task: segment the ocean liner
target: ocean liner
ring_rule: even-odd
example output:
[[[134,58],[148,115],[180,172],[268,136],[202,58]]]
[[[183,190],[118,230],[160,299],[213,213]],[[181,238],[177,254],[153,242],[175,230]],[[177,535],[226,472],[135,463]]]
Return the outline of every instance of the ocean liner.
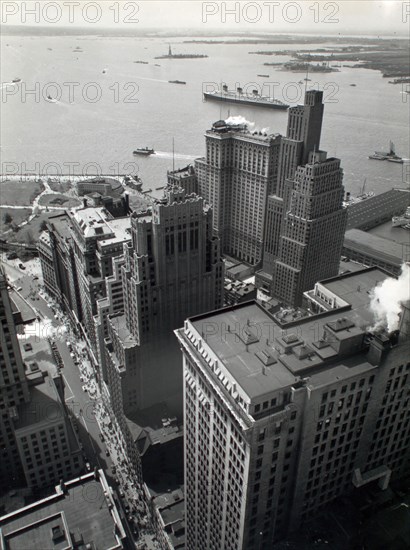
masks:
[[[242,88],[238,87],[236,91],[229,91],[227,86],[224,84],[221,91],[208,92],[204,92],[204,99],[233,103],[238,103],[246,105],[271,108],[276,109],[285,110],[289,108],[289,105],[279,100],[266,96],[261,96],[257,90],[253,90],[252,95],[244,94]]]

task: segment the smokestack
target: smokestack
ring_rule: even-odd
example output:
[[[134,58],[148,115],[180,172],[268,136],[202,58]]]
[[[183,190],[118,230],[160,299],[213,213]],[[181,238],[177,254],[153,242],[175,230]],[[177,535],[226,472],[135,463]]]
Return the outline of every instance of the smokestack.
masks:
[[[400,314],[399,329],[400,334],[399,337],[399,343],[405,342],[409,343],[410,339],[410,300],[408,300],[402,304],[402,309]]]
[[[391,343],[389,338],[387,334],[383,332],[383,333],[375,335],[374,339],[371,341],[368,353],[367,358],[370,364],[375,365],[380,365],[383,361],[388,352],[391,348]]]

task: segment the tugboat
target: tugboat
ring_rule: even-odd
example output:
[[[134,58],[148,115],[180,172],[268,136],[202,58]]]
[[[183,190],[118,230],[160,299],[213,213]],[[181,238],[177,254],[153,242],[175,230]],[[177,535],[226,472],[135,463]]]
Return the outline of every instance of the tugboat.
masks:
[[[402,164],[404,162],[402,158],[397,155],[396,156],[394,143],[390,140],[390,149],[388,152],[378,151],[368,157],[369,159],[380,160],[388,160],[388,161]]]
[[[139,148],[133,151],[133,154],[136,155],[150,155],[155,154],[155,153],[154,149],[151,149],[147,147],[143,147],[145,148]]]
[[[401,227],[410,228],[410,207],[407,207],[406,211],[402,215],[398,216],[394,216],[392,219],[392,227]]]

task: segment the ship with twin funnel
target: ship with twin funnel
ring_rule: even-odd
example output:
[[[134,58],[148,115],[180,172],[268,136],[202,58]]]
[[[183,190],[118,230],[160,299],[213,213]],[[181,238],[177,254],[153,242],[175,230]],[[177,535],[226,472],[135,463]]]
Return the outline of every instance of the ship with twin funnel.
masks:
[[[270,108],[284,110],[288,109],[289,105],[279,100],[266,96],[261,96],[257,90],[253,90],[252,95],[244,93],[242,88],[238,87],[236,91],[230,91],[226,85],[223,85],[222,90],[210,92],[204,92],[204,99],[222,102],[237,103],[253,106]]]

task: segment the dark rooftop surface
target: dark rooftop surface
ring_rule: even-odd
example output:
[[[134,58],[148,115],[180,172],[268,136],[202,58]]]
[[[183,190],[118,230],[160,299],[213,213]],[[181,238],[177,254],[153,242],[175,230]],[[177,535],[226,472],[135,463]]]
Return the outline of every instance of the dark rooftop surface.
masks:
[[[402,244],[386,239],[377,235],[356,229],[350,229],[345,233],[344,248],[351,249],[357,251],[362,252],[374,257],[393,264],[400,265],[408,259],[405,256],[406,251]],[[409,253],[410,249],[406,252]]]
[[[36,314],[33,308],[23,299],[19,293],[12,289],[9,294],[12,304],[13,312],[20,312],[21,323],[25,324],[30,323],[36,319]]]
[[[389,220],[393,215],[402,213],[410,203],[410,190],[392,189],[381,194],[359,202],[348,207],[348,212],[347,229],[358,228],[368,228],[373,227],[381,223]]]
[[[403,243],[410,247],[410,230],[406,229],[402,227],[393,227],[391,221],[388,221],[373,228],[366,231],[370,234],[398,243]]]
[[[57,492],[53,495],[6,516],[0,517],[1,535],[1,548],[17,550],[39,549],[44,550],[59,548],[70,548],[69,541],[75,548],[80,543],[82,538],[85,545],[93,543],[96,549],[108,549],[121,548],[114,533],[115,525],[119,519],[115,508],[111,511],[109,507],[110,501],[104,494],[107,488],[104,476],[103,482],[95,480],[93,474],[88,474],[77,479],[66,483],[66,493]],[[51,528],[57,526],[61,528],[63,545],[53,543]]]

